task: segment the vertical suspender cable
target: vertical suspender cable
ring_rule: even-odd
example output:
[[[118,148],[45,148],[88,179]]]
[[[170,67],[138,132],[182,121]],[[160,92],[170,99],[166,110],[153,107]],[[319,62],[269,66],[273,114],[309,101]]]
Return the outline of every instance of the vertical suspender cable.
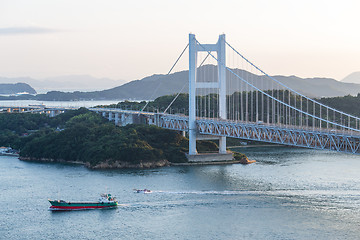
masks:
[[[169,75],[180,59],[183,55],[187,48],[188,48],[189,44],[187,44],[185,48],[183,50],[180,55],[175,62],[166,75],[166,76]],[[161,81],[155,89],[150,98],[151,99],[152,99],[154,95],[160,86],[161,83]],[[147,106],[150,101],[148,101],[143,108],[142,108],[140,112],[142,112]]]
[[[315,113],[316,109],[315,108],[315,103],[313,103],[313,115],[316,116]],[[315,119],[313,116],[313,130],[315,127]]]

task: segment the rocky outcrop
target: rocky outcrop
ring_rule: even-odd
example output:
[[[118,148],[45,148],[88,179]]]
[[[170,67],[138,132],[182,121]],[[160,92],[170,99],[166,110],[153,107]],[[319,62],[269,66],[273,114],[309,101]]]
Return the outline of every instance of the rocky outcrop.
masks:
[[[70,163],[75,164],[86,165],[86,163],[78,161],[69,161],[62,159],[43,158],[39,158],[27,157],[20,156],[19,159],[20,160],[24,161],[39,162],[49,162],[66,163]]]
[[[141,169],[146,168],[154,168],[168,166],[170,165],[170,162],[167,160],[160,160],[158,161],[151,162],[141,161],[142,162],[136,164],[127,162],[117,161],[107,161],[94,165],[96,166],[91,166],[90,163],[86,163],[85,166],[92,169],[112,169],[131,168],[137,168]]]
[[[142,162],[136,164],[128,162],[116,161],[110,161],[108,160],[104,162],[99,163],[95,165],[91,165],[89,162],[69,161],[61,159],[41,158],[23,157],[19,157],[19,159],[24,161],[43,162],[51,162],[66,163],[79,164],[84,165],[88,168],[93,169],[113,169],[132,168],[136,168],[140,169],[149,168],[155,168],[159,167],[170,166],[170,162],[167,160],[161,160],[152,162],[140,161]]]

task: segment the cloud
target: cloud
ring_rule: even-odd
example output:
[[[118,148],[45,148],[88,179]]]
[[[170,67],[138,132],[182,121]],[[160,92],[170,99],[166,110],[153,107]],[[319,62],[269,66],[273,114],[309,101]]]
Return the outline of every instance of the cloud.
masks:
[[[10,27],[8,28],[0,28],[0,36],[3,35],[22,35],[27,34],[25,35],[34,34],[44,34],[57,32],[58,30],[46,28],[36,27]]]

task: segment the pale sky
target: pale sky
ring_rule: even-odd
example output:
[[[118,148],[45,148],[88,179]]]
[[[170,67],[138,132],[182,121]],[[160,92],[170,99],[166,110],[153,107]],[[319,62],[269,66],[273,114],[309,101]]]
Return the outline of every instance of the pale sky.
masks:
[[[354,71],[360,71],[360,0],[303,0],[299,1],[283,0],[206,0],[202,1],[192,0],[61,0],[0,0],[0,76],[7,77],[28,76],[34,78],[42,78],[75,74],[87,74],[97,77],[108,77],[114,79],[135,80],[157,73],[166,73],[187,43],[189,32],[194,33],[201,43],[216,43],[219,34],[225,33],[227,41],[239,51],[258,65],[269,74],[294,75],[301,77],[329,77],[340,80]],[[187,58],[181,62],[179,70],[187,68]]]

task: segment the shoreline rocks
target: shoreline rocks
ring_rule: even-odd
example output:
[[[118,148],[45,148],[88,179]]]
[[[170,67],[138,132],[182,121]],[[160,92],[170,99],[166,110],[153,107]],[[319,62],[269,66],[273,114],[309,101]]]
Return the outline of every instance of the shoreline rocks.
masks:
[[[161,160],[153,162],[140,161],[142,162],[136,164],[127,162],[118,161],[110,162],[109,160],[104,162],[99,163],[93,166],[88,162],[71,161],[67,161],[63,159],[41,158],[23,157],[19,157],[19,160],[33,162],[55,163],[66,163],[83,165],[88,168],[91,169],[114,169],[133,168],[142,169],[151,168],[155,168],[167,166],[170,166],[170,162],[167,160]]]
[[[119,161],[115,161],[111,163],[108,161],[103,162],[95,165],[96,166],[91,166],[89,162],[84,165],[90,169],[114,169],[133,168],[141,169],[150,168],[155,168],[167,166],[170,166],[170,162],[167,160],[158,160],[160,161],[150,162],[145,162],[141,161],[141,162],[136,164],[132,163]]]
[[[63,163],[84,165],[86,168],[94,170],[117,169],[125,169],[129,168],[138,169],[146,169],[163,167],[170,166],[180,166],[203,165],[211,165],[234,164],[250,164],[256,162],[255,160],[249,160],[246,156],[237,159],[235,158],[230,161],[219,162],[219,161],[210,162],[188,163],[190,162],[178,163],[172,163],[165,159],[160,160],[152,162],[142,161],[139,163],[134,163],[119,161],[107,160],[104,162],[99,163],[95,165],[90,165],[92,164],[88,162],[72,161],[68,161],[63,159],[41,158],[23,157],[19,157],[19,160],[32,162],[55,163]]]

